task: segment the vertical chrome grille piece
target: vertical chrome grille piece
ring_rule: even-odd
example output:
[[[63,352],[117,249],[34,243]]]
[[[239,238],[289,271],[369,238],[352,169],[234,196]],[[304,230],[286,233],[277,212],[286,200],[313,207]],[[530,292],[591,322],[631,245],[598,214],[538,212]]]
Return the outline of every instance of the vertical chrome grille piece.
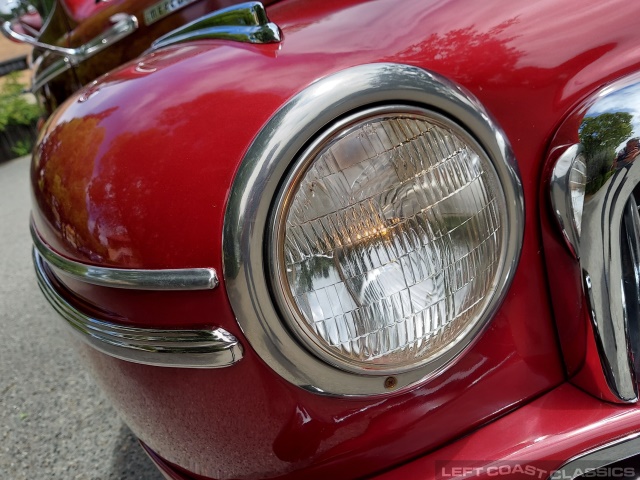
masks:
[[[587,375],[592,385],[598,383],[597,377],[604,379],[605,391],[598,392],[599,396],[611,401],[638,402],[638,387],[640,336],[638,327],[640,287],[640,219],[634,193],[640,181],[640,119],[634,112],[640,112],[640,75],[635,75],[607,87],[595,97],[579,122],[578,137],[581,143],[567,147],[556,162],[550,184],[552,208],[568,247],[581,273],[590,324],[590,335],[601,365],[589,364],[588,358],[582,363],[593,370]],[[585,174],[583,198],[577,198],[570,185],[579,176],[576,172]],[[572,301],[568,298],[562,298],[563,293],[554,292],[557,301]],[[558,322],[567,320],[559,314]],[[567,272],[556,272],[567,277]]]
[[[640,372],[640,251],[640,216],[638,212],[638,207],[635,197],[636,190],[627,202],[623,216],[621,249],[622,261],[622,278],[623,304],[628,333],[630,340],[634,370],[637,376]]]

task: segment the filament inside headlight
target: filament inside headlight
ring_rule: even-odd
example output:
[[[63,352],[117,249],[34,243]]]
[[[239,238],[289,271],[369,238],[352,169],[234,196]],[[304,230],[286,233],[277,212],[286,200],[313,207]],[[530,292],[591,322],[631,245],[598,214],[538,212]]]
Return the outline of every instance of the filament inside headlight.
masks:
[[[413,369],[436,358],[464,339],[466,334],[481,320],[495,291],[504,260],[507,205],[495,169],[482,149],[462,127],[438,114],[414,107],[384,107],[360,114],[327,132],[299,158],[283,187],[275,208],[275,226],[273,236],[274,292],[291,332],[311,351],[333,365],[352,372],[378,374],[397,373]]]

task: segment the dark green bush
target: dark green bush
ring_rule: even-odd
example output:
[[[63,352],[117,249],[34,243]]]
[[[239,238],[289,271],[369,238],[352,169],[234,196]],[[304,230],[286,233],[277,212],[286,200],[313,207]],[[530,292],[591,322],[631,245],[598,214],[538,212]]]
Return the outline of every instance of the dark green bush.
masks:
[[[23,94],[25,86],[19,82],[17,71],[6,76],[4,84],[0,88],[0,132],[4,131],[9,125],[22,125],[26,126],[34,124],[41,114],[39,106],[28,101]]]
[[[20,156],[26,155],[30,153],[36,137],[36,123],[41,114],[39,106],[32,102],[23,93],[25,86],[19,80],[19,74],[15,72],[6,76],[0,84],[0,162]]]

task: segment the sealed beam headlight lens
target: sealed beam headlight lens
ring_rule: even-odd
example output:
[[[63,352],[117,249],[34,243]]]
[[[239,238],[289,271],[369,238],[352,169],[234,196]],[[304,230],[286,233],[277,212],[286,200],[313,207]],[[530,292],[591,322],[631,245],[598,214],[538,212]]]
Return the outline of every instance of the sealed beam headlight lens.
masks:
[[[486,310],[497,290],[506,255],[507,208],[504,193],[494,167],[482,148],[462,127],[437,113],[415,107],[387,106],[360,113],[329,129],[298,158],[276,201],[272,237],[273,292],[292,333],[317,356],[339,368],[358,373],[383,374],[405,372],[436,359],[461,342],[469,340],[466,335],[486,319]]]

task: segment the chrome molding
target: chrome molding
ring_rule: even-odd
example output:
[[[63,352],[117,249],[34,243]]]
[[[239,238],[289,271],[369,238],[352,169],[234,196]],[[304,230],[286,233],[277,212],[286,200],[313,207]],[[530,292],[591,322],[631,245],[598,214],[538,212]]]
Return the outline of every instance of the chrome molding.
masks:
[[[640,451],[640,433],[635,433],[611,442],[599,447],[593,449],[571,459],[549,476],[549,480],[571,480],[584,475],[587,478],[593,478],[586,473],[612,464],[629,458],[638,455]],[[606,478],[606,475],[597,478]]]
[[[166,367],[201,368],[218,368],[232,365],[242,358],[242,347],[233,335],[220,328],[209,330],[170,330],[127,327],[93,318],[81,312],[66,301],[56,290],[49,278],[50,272],[43,258],[34,247],[33,259],[39,285],[45,297],[55,310],[84,342],[104,353],[123,360],[142,364]]]
[[[345,396],[377,395],[390,393],[388,375],[360,375],[335,368],[312,354],[297,341],[288,330],[271,295],[264,247],[268,242],[272,203],[289,168],[308,143],[320,132],[345,115],[371,105],[394,104],[418,105],[445,113],[449,118],[465,127],[481,146],[492,161],[504,189],[508,207],[505,246],[505,262],[496,291],[484,315],[492,317],[507,291],[518,261],[523,238],[524,218],[524,203],[520,179],[512,152],[504,135],[477,100],[461,88],[441,77],[413,66],[382,63],[353,67],[321,79],[309,86],[283,106],[269,121],[250,146],[233,183],[225,217],[223,236],[224,273],[228,295],[238,321],[249,342],[265,362],[286,380],[307,390],[328,395]],[[392,376],[393,392],[409,387],[439,372],[473,340],[486,322],[480,322],[478,326],[455,351],[448,352],[433,363]]]
[[[188,41],[208,39],[218,39],[257,44],[272,43],[277,43],[281,41],[280,29],[275,24],[269,21],[264,6],[259,2],[246,2],[213,12],[174,30],[155,40],[147,53],[167,46]],[[148,12],[145,11],[145,19]]]
[[[609,401],[638,402],[637,373],[633,359],[640,354],[640,346],[636,337],[638,328],[637,287],[640,277],[637,270],[625,275],[625,269],[635,268],[627,264],[638,260],[640,224],[633,194],[640,181],[640,162],[634,159],[640,150],[633,147],[640,133],[636,112],[640,110],[640,75],[635,75],[608,86],[596,96],[584,114],[578,137],[588,128],[588,135],[583,135],[582,144],[568,147],[558,160],[550,183],[551,197],[555,215],[570,250],[579,263],[595,341],[600,356],[601,372],[610,391],[605,394]],[[573,162],[579,158],[586,163],[587,171],[586,190],[581,221],[581,233],[575,231],[571,201],[568,194],[568,178]],[[603,122],[597,123],[600,115],[607,115]],[[598,141],[589,145],[594,137]]]
[[[31,225],[31,233],[34,245],[42,259],[53,268],[80,281],[100,286],[116,288],[144,290],[204,290],[216,288],[218,284],[217,272],[212,268],[162,269],[153,270],[137,269],[123,269],[94,266],[70,260],[58,254],[49,248],[40,238],[33,225]]]

